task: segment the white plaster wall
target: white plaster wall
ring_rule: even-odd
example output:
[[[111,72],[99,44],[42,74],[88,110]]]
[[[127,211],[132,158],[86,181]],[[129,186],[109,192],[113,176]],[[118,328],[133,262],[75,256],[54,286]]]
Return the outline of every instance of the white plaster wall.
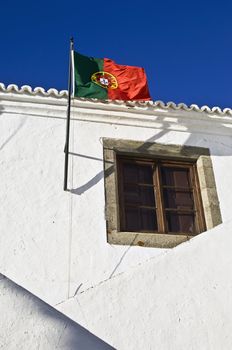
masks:
[[[205,113],[165,110],[152,110],[148,108],[137,110],[130,107],[79,102],[73,110],[71,128],[69,187],[71,192],[63,192],[63,177],[66,101],[53,98],[39,98],[2,93],[0,107],[0,225],[0,271],[50,304],[55,305],[73,296],[77,291],[81,292],[109,278],[151,258],[168,252],[162,249],[107,245],[104,212],[103,152],[102,137],[109,137],[158,142],[168,144],[184,144],[209,147],[211,151],[223,220],[229,220],[232,197],[227,195],[231,182],[232,158],[231,117],[210,116]]]
[[[63,160],[62,141],[56,134],[63,134],[64,124],[62,120],[56,120],[45,118],[35,118],[22,115],[8,115],[1,115],[1,140],[0,165],[1,169],[0,200],[1,204],[0,217],[0,228],[1,232],[0,239],[1,254],[0,263],[0,271],[13,279],[18,283],[51,303],[67,296],[68,258],[68,247],[69,207],[68,194],[62,191],[62,185],[63,171],[62,166]]]
[[[232,256],[231,252],[232,238],[232,220],[192,239],[170,250],[164,255],[152,258],[139,266],[130,269],[113,278],[83,292],[78,293],[75,297],[59,305],[58,309],[116,348],[122,350],[211,350],[227,350],[232,348],[232,336],[231,332],[232,316],[232,281],[231,276]]]
[[[69,350],[75,350],[79,349],[90,350],[96,349],[101,350],[109,350],[113,348],[92,334],[82,327],[65,316],[24,289],[1,275],[0,280],[1,317],[0,320],[0,348],[3,350],[36,350],[52,350],[56,349]]]

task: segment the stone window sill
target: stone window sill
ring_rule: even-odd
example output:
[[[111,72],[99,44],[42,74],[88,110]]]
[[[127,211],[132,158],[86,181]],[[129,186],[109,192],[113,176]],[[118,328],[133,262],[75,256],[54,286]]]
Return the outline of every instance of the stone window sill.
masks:
[[[111,244],[121,245],[138,246],[146,247],[167,248],[173,248],[179,244],[189,240],[195,236],[167,234],[151,233],[129,232],[112,232],[108,234],[108,243]]]

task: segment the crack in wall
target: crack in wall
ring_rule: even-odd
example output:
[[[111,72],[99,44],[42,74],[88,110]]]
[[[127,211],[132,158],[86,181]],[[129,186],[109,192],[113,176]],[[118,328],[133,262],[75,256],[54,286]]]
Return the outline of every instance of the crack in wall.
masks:
[[[109,277],[103,280],[102,280],[95,284],[79,292],[83,283],[80,283],[77,288],[74,294],[68,298],[59,302],[59,303],[53,305],[53,307],[56,307],[65,303],[71,300],[76,298],[80,295],[87,292],[92,289],[96,288],[114,278],[116,278],[128,272],[128,270],[127,270],[116,274],[116,275],[111,274]],[[169,252],[171,251],[167,250],[158,256],[151,257],[142,262],[139,263],[134,266],[130,267],[129,271],[130,270],[132,270],[141,266],[152,260],[157,259],[157,263],[161,259]],[[187,244],[190,242],[188,241],[181,244]],[[176,247],[171,250],[172,251],[173,249],[177,249],[179,246]],[[125,254],[127,251],[123,253]]]

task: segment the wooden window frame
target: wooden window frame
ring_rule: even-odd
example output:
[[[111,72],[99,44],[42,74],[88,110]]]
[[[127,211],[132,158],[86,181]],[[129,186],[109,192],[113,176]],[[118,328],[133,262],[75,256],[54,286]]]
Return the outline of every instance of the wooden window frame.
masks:
[[[125,163],[154,165],[154,170],[153,175],[153,184],[155,201],[156,205],[154,208],[156,211],[158,231],[148,231],[150,230],[143,231],[139,230],[137,232],[155,234],[153,233],[164,234],[187,235],[194,236],[206,230],[204,214],[201,197],[198,177],[195,162],[185,161],[177,161],[162,159],[156,159],[140,158],[117,155],[116,159],[117,165],[118,191],[119,204],[118,208],[120,221],[120,231],[124,233],[126,227],[125,220],[125,210],[123,198],[123,187],[122,164]],[[191,190],[193,194],[194,209],[190,210],[165,208],[162,188],[167,187],[160,182],[162,182],[161,169],[163,167],[172,167],[185,169],[189,169],[192,186],[189,190]],[[171,212],[175,211],[182,212],[194,212],[196,216],[195,219],[196,231],[193,235],[186,232],[169,232],[165,211],[169,210]]]

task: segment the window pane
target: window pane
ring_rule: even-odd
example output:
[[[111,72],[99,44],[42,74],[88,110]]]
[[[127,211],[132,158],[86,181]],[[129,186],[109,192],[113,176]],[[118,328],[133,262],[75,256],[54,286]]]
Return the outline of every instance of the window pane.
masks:
[[[141,211],[141,231],[157,231],[157,219],[155,210],[149,209],[147,209],[141,208],[140,213]]]
[[[130,163],[123,163],[123,174],[124,182],[137,183],[138,183],[138,166],[136,164]]]
[[[139,208],[134,208],[129,207],[125,208],[125,229],[126,231],[130,231],[135,232],[140,231],[140,217]]]
[[[189,169],[176,168],[166,167],[162,167],[162,181],[163,185],[179,187],[187,187],[187,188],[191,186],[189,176]]]
[[[153,182],[153,173],[152,164],[150,165],[137,164],[129,163],[123,163],[123,174],[124,182],[135,183],[139,183],[152,184]]]
[[[125,229],[127,231],[134,232],[149,231],[153,231],[153,232],[157,231],[157,222],[156,211],[152,209],[140,208],[126,207],[125,210],[125,224],[126,222]]]
[[[138,185],[134,184],[124,184],[124,199],[125,203],[129,204],[135,204],[139,205],[140,203],[140,190]]]
[[[155,208],[155,201],[154,192],[154,188],[149,186],[140,186],[140,204],[143,205],[150,206],[154,206]]]
[[[182,209],[194,209],[193,195],[192,192],[189,192],[177,191],[170,189],[165,189],[163,190],[164,200],[164,204],[165,208]]]
[[[140,183],[151,184],[153,183],[153,172],[152,165],[139,165],[139,181]]]
[[[193,234],[195,233],[194,214],[185,214],[171,213],[167,213],[166,216],[168,224],[168,232],[177,232]]]
[[[155,203],[154,190],[152,186],[139,186],[135,184],[124,184],[124,200],[126,204],[142,205],[155,207]]]

